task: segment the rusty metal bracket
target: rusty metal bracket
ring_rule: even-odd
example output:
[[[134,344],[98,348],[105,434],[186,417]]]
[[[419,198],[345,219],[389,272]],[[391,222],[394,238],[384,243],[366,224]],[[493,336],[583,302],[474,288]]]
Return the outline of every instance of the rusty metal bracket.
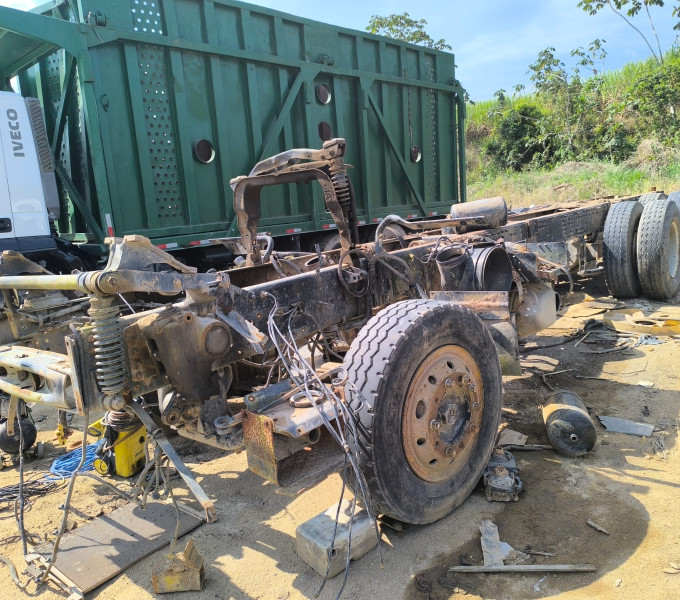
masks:
[[[263,187],[293,183],[306,183],[317,180],[323,189],[325,203],[337,227],[343,249],[348,250],[359,240],[355,212],[353,206],[353,193],[349,179],[344,176],[344,164],[342,160],[346,146],[345,140],[339,138],[327,141],[322,150],[300,149],[288,151],[262,161],[246,176],[234,178],[231,182],[234,194],[234,208],[243,247],[247,249],[247,267],[261,263],[261,250],[257,241],[257,229],[261,214],[261,191]],[[343,208],[336,192],[335,178],[345,194],[350,196],[343,201],[349,201],[350,206]],[[304,159],[315,161],[305,164],[297,164]]]
[[[274,443],[274,421],[265,415],[253,413],[246,410],[243,417],[244,442],[247,455],[247,461],[249,469],[269,481],[279,485]]]

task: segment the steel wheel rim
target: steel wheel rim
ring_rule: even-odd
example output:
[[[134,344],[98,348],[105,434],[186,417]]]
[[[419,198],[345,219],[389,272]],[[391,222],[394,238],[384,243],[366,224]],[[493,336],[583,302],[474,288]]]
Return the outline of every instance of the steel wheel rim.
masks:
[[[481,426],[483,414],[483,404],[484,391],[481,373],[472,355],[462,347],[455,345],[445,345],[428,354],[417,368],[407,389],[402,416],[402,442],[406,460],[415,474],[425,481],[437,483],[449,480],[468,459]]]

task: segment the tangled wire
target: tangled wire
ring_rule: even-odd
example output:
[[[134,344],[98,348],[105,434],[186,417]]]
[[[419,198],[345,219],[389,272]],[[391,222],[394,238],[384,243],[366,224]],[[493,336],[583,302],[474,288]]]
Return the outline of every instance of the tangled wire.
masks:
[[[292,318],[299,309],[298,305],[280,312],[277,299],[272,295],[267,295],[273,299],[273,306],[268,316],[268,329],[269,337],[276,350],[280,362],[284,371],[297,388],[317,411],[325,427],[344,452],[343,483],[337,510],[333,534],[329,552],[333,552],[341,504],[344,498],[347,477],[350,472],[356,487],[351,508],[351,517],[348,527],[348,544],[344,578],[336,599],[340,597],[345,586],[348,574],[351,553],[352,527],[359,495],[365,507],[372,526],[375,528],[376,536],[380,548],[380,537],[375,517],[372,511],[367,482],[359,466],[357,452],[348,442],[348,436],[358,440],[356,416],[330,387],[325,385],[314,369],[302,355],[293,335],[292,326]],[[330,372],[338,377],[331,382],[336,388],[348,384],[347,376],[340,367]],[[317,593],[319,595],[326,583],[331,564],[329,555],[328,565],[322,586]],[[285,333],[277,323],[276,318],[285,321]]]

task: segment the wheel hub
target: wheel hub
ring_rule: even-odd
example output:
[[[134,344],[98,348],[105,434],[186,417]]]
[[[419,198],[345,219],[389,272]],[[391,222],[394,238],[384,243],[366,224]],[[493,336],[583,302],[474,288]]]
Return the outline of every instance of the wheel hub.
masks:
[[[402,436],[404,452],[410,467],[422,479],[429,482],[447,481],[459,468],[460,463],[467,460],[479,431],[483,414],[483,386],[481,374],[472,355],[463,348],[456,345],[447,345],[439,348],[428,355],[418,367],[407,390],[402,417]]]

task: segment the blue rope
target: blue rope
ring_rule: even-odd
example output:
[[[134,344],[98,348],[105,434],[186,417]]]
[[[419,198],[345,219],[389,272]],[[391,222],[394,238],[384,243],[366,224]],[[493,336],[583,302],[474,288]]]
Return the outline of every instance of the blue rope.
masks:
[[[50,468],[50,473],[62,477],[71,475],[77,468],[82,457],[82,448],[76,448],[76,449],[56,458],[53,462]],[[93,470],[93,462],[96,457],[95,450],[99,442],[95,442],[86,446],[86,460],[80,472]]]

